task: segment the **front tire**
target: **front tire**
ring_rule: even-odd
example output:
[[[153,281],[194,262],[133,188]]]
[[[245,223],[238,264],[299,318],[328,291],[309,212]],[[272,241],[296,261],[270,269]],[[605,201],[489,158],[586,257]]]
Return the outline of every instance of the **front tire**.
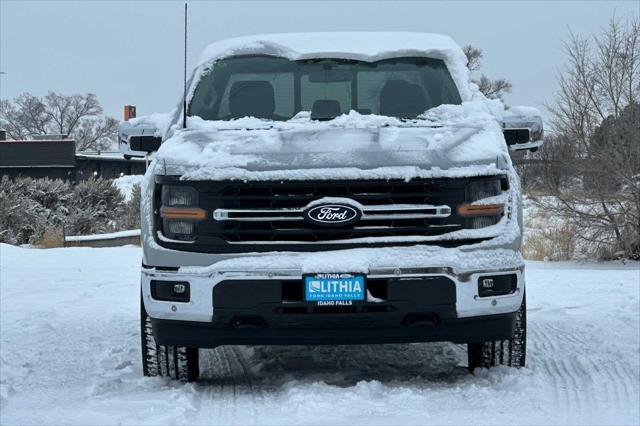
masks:
[[[141,314],[141,338],[142,360],[143,372],[144,376],[157,377],[168,377],[174,380],[185,382],[194,382],[199,376],[199,353],[198,348],[191,348],[161,345],[157,344],[152,333],[152,323],[144,308],[144,304],[141,299],[141,306],[140,310]]]
[[[526,330],[527,326],[526,315],[526,293],[520,308],[516,314],[516,319],[514,336],[509,339],[498,341],[493,341],[478,343],[470,343],[467,345],[469,370],[472,372],[477,368],[489,368],[501,365],[519,368],[525,366],[526,356]]]

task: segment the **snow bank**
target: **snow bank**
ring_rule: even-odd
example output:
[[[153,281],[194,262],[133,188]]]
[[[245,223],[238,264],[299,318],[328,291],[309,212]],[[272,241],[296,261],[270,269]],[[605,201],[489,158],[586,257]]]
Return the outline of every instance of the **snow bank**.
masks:
[[[144,175],[125,175],[127,176],[122,176],[114,180],[114,184],[122,194],[126,201],[130,200],[132,196],[134,186],[141,184],[143,179]]]
[[[135,230],[128,230],[102,234],[97,234],[74,236],[66,236],[65,239],[66,242],[89,241],[94,241],[110,239],[114,239],[128,237],[133,237],[140,236],[140,230],[139,229]]]

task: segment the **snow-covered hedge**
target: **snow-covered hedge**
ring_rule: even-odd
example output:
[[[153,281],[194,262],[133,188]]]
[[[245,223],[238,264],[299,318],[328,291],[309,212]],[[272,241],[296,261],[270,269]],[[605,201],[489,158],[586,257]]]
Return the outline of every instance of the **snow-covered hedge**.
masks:
[[[3,177],[0,181],[0,241],[12,244],[37,244],[43,239],[50,239],[52,235],[80,235],[111,232],[139,227],[139,214],[140,192],[139,186],[133,190],[131,199],[127,202],[112,180],[100,179],[91,179],[74,186],[61,180],[23,178],[13,180]]]

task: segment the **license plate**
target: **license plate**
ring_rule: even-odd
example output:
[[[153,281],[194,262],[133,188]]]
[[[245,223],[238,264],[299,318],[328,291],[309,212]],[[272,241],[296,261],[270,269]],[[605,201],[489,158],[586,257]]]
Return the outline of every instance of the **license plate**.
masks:
[[[318,304],[331,304],[326,302],[340,302],[365,301],[365,283],[364,276],[359,274],[337,273],[318,273],[320,274],[309,275],[305,277],[305,299],[309,302],[318,302]]]

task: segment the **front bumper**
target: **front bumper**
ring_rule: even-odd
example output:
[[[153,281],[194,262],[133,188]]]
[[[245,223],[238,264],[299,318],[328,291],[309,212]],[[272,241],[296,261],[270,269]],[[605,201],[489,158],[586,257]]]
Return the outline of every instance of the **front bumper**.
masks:
[[[387,318],[386,325],[380,324],[379,314],[337,314],[331,315],[321,314],[308,325],[300,324],[295,327],[274,327],[270,326],[238,329],[223,324],[152,319],[153,333],[157,342],[162,345],[202,348],[211,348],[223,345],[297,345],[341,344],[409,343],[443,341],[458,343],[469,343],[504,340],[514,335],[516,313],[476,317],[445,319],[435,323],[423,322],[412,324],[405,324],[399,321],[393,322],[393,317]],[[351,323],[357,315],[360,322],[369,322],[368,326],[355,327]]]
[[[396,287],[403,296],[387,303],[374,299],[353,311],[318,313],[300,303],[292,305],[282,301],[279,295],[265,297],[264,303],[248,304],[216,301],[216,287],[230,284],[242,294],[254,294],[257,289],[281,288],[273,283],[302,281],[302,269],[259,269],[247,271],[210,269],[205,272],[160,271],[152,268],[142,270],[142,291],[145,308],[152,320],[155,336],[160,344],[199,347],[213,347],[224,344],[262,344],[381,343],[435,341],[472,342],[504,339],[512,336],[515,313],[522,303],[524,291],[524,264],[515,264],[499,268],[458,271],[450,267],[371,268],[366,275],[368,281],[384,281]],[[151,280],[186,281],[190,284],[190,301],[185,303],[155,300],[151,294]],[[513,294],[481,298],[478,294],[478,279],[483,276],[514,274],[517,278],[517,289]],[[451,289],[450,299],[434,302],[435,293],[429,293],[429,287],[438,283],[446,283]],[[402,293],[403,283],[412,284],[413,290]]]

